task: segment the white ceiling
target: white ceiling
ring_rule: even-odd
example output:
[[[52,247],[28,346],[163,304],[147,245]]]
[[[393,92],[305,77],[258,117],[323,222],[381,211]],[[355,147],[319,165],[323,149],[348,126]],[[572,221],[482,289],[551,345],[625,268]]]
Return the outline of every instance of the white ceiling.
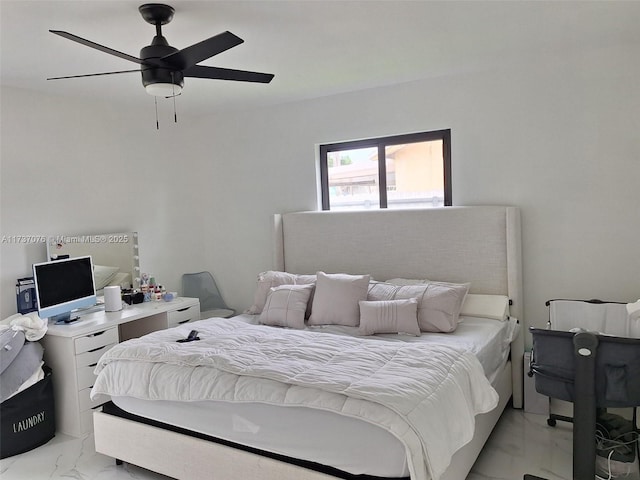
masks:
[[[244,39],[244,43],[201,64],[273,73],[276,77],[269,85],[186,78],[184,94],[178,99],[180,111],[193,114],[260,107],[495,66],[522,58],[558,54],[570,55],[584,48],[606,47],[626,43],[640,44],[640,1],[599,1],[579,2],[509,1],[327,1],[203,1],[167,0],[176,10],[173,21],[162,29],[171,46],[182,48],[227,30]],[[1,50],[1,84],[59,95],[107,99],[112,102],[149,107],[152,98],[145,93],[138,73],[52,81],[46,81],[46,77],[135,69],[137,65],[51,34],[48,29],[63,30],[137,57],[141,48],[150,43],[155,31],[137,12],[142,0],[130,1],[99,0],[67,1],[0,0]]]

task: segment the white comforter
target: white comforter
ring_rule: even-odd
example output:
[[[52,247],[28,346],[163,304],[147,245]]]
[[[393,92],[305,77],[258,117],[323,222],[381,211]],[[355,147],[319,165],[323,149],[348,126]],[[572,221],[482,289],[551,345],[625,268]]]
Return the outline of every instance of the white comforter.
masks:
[[[116,345],[103,356],[96,367],[97,380],[90,395],[104,394],[154,400],[190,401],[211,400],[254,402],[325,409],[366,420],[390,431],[403,442],[407,450],[411,477],[416,480],[437,479],[446,470],[455,451],[472,439],[474,428],[474,415],[492,410],[497,404],[499,397],[486,378],[479,362],[471,353],[445,345],[419,345],[377,341],[318,332],[299,331],[252,325],[233,319],[215,319],[157,332]],[[176,343],[177,339],[185,337],[192,328],[199,331],[200,342]]]

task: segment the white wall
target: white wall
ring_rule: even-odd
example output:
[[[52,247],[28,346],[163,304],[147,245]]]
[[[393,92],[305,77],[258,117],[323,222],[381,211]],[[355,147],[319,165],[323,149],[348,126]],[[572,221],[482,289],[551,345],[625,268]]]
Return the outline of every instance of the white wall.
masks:
[[[315,144],[444,128],[452,129],[453,198],[456,205],[508,204],[522,207],[526,324],[543,325],[546,320],[545,300],[560,297],[591,298],[626,301],[640,298],[640,213],[637,181],[640,175],[640,111],[638,47],[630,46],[578,52],[570,57],[524,58],[518,65],[317,99],[267,109],[223,114],[185,122],[165,131],[148,130],[148,112],[119,119],[111,109],[66,105],[54,99],[39,99],[34,103],[18,92],[2,93],[2,233],[30,233],[34,231],[134,229],[140,231],[143,267],[177,284],[181,272],[199,268],[213,271],[229,304],[240,311],[251,303],[256,273],[271,268],[271,213],[311,209],[317,207]],[[84,183],[87,173],[99,174],[104,163],[112,159],[133,170],[131,176],[112,176],[120,182],[118,214],[109,214],[106,205],[96,200],[89,201],[93,214],[83,214],[83,207],[56,197],[49,203],[36,200],[24,206],[15,197],[22,190],[40,192],[51,183],[40,169],[69,163],[85,169],[58,180],[68,187]],[[6,264],[5,253],[20,250],[15,247],[2,246],[2,299],[14,300],[6,291],[32,258],[22,252]],[[28,178],[20,174],[23,162],[36,162]],[[58,146],[53,151],[43,143],[30,141],[37,135]],[[148,208],[147,199],[154,198],[163,210]],[[22,126],[8,127],[19,116]],[[97,188],[104,198],[108,192],[104,185]],[[2,315],[14,311],[3,304]]]
[[[226,296],[236,308],[250,304],[254,274],[271,266],[269,216],[274,212],[316,208],[316,163],[314,145],[320,143],[451,127],[454,203],[459,205],[508,204],[522,207],[526,323],[543,325],[546,320],[545,299],[561,297],[630,301],[640,297],[640,256],[637,245],[640,234],[640,213],[637,181],[640,176],[640,110],[638,48],[609,48],[551,60],[523,59],[522,63],[509,68],[436,79],[313,100],[266,110],[241,113],[215,119],[216,142],[208,168],[210,178],[236,179],[209,192],[211,202],[226,206],[222,212],[212,213],[211,218],[222,219],[222,224],[206,223],[212,247],[207,250],[207,263],[222,280]]]
[[[134,112],[107,104],[86,105],[63,98],[46,97],[20,90],[3,88],[1,110],[0,231],[2,235],[34,235],[83,234],[130,231],[139,231],[142,270],[153,273],[173,290],[179,287],[179,276],[184,268],[195,269],[202,265],[203,252],[202,222],[191,211],[191,189],[199,182],[197,170],[186,168],[184,150],[188,144],[188,120],[175,126],[166,120],[158,133],[155,128],[154,108],[152,99],[148,111]],[[45,243],[27,245],[3,243],[0,248],[0,297],[2,318],[16,312],[14,279],[30,275],[31,263],[47,259]]]

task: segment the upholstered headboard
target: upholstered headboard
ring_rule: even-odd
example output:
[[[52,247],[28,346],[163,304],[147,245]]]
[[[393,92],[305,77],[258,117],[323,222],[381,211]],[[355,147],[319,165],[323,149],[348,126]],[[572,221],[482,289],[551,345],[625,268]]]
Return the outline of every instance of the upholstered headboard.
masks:
[[[293,273],[338,272],[370,274],[378,281],[397,277],[471,283],[470,292],[476,293],[508,295],[512,301],[511,314],[521,318],[522,306],[522,295],[520,219],[518,207],[489,206],[485,207],[449,207],[430,209],[361,211],[355,212],[301,212],[275,215],[275,268]]]
[[[371,274],[374,279],[383,280],[398,277],[454,282],[470,282],[470,293],[477,293],[506,295],[511,299],[510,313],[521,321],[523,312],[520,215],[518,207],[496,206],[479,206],[475,207],[448,207],[428,209],[362,211],[352,212],[299,212],[274,215],[274,269],[294,273],[314,273],[319,270],[331,273]],[[522,376],[522,359],[512,358],[519,371],[513,374]],[[514,405],[517,394],[514,389]]]

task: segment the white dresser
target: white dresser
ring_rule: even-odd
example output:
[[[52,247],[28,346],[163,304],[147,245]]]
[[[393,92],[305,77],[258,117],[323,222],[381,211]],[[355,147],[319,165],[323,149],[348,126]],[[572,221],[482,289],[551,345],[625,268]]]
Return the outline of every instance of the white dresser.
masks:
[[[88,314],[76,322],[66,325],[50,324],[46,335],[41,341],[44,348],[44,361],[53,369],[53,374],[56,420],[56,431],[78,437],[93,430],[92,411],[110,399],[105,397],[91,401],[89,396],[95,377],[93,373],[97,362],[104,352],[119,342],[140,336],[153,331],[164,329],[200,319],[200,304],[197,298],[180,297],[170,302],[158,301],[125,306],[120,312],[106,312],[102,311]]]

